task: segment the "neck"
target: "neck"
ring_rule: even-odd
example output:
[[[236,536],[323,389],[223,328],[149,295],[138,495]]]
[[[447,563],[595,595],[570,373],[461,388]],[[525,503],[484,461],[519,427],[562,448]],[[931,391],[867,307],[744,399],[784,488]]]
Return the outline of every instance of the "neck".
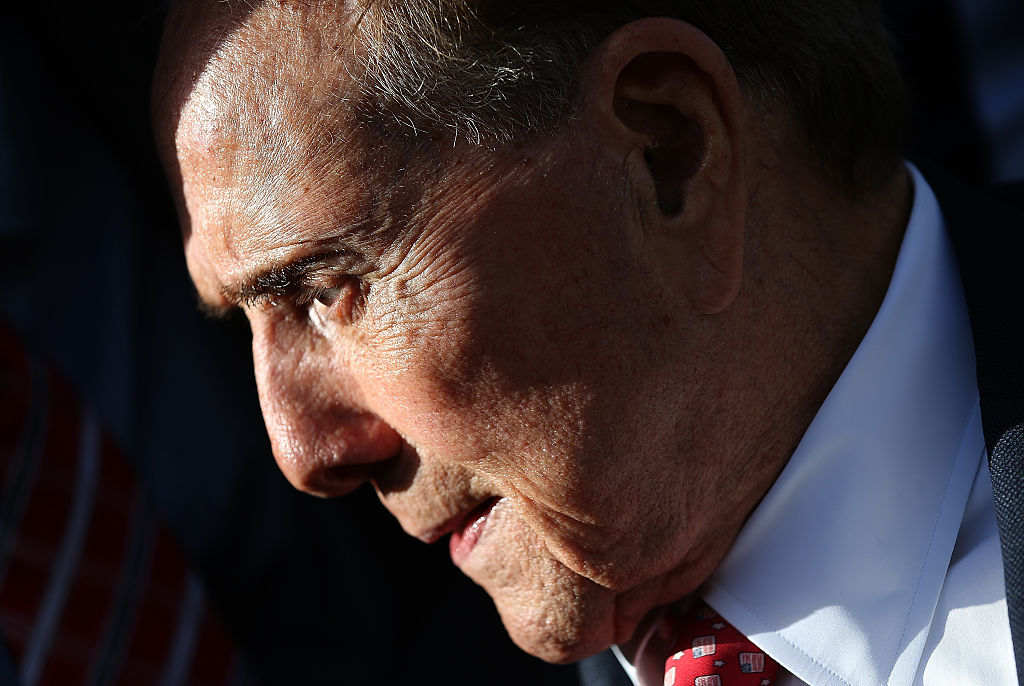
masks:
[[[885,296],[912,206],[912,189],[906,169],[901,164],[881,190],[856,201],[825,185],[811,167],[789,174],[774,174],[758,187],[758,194],[751,198],[751,221],[746,279],[760,286],[746,288],[740,317],[754,323],[755,333],[745,354],[762,393],[761,416],[753,425],[750,448],[753,463],[763,465],[772,481],[781,470],[866,333]]]

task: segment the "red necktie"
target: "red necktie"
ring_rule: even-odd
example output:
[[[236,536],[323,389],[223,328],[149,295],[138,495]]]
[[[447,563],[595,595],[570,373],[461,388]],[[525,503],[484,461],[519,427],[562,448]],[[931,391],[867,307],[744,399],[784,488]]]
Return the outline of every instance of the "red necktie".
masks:
[[[665,686],[772,686],[779,668],[778,663],[764,653],[705,603],[700,602],[680,625],[675,652],[665,662]]]

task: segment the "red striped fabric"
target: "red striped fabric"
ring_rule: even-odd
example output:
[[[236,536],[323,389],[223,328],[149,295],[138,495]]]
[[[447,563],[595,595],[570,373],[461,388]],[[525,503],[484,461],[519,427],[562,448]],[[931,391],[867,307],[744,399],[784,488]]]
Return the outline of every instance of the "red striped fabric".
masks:
[[[237,683],[246,674],[233,643],[204,602],[200,584],[191,576],[181,551],[148,508],[144,496],[116,445],[98,429],[97,421],[83,409],[71,388],[49,367],[30,355],[10,333],[0,327],[0,530],[0,635],[20,672],[21,686],[67,686],[105,684],[112,686],[214,686]]]

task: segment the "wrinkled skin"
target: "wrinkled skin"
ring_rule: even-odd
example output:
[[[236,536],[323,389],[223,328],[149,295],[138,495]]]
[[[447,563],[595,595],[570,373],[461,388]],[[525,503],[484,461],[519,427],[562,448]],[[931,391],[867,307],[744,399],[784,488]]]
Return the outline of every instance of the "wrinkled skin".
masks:
[[[501,497],[463,570],[492,594],[513,637],[528,650],[554,660],[576,658],[625,637],[646,606],[616,608],[617,600],[651,575],[684,568],[684,586],[695,587],[720,551],[706,551],[699,543],[708,533],[695,530],[694,492],[715,492],[720,478],[688,469],[678,456],[692,454],[690,428],[674,422],[687,398],[663,371],[664,360],[672,355],[669,325],[655,305],[661,299],[637,255],[618,249],[635,241],[606,219],[615,209],[564,200],[590,195],[549,179],[572,174],[556,157],[524,156],[505,168],[484,169],[476,184],[445,178],[442,197],[425,199],[395,243],[371,247],[380,264],[357,283],[327,274],[324,285],[348,290],[329,308],[316,302],[304,309],[285,302],[247,305],[262,408],[281,469],[298,488],[329,496],[365,475],[374,479],[383,502],[412,536],[424,536],[488,498]],[[190,268],[206,299],[219,303],[219,289],[271,253],[294,261],[314,247],[272,227],[225,230],[237,221],[216,215],[194,227],[187,249]],[[250,198],[189,182],[189,206],[249,206]],[[336,213],[360,205],[358,178],[338,176],[321,193],[337,199]],[[213,176],[202,164],[185,153],[183,168],[188,179]],[[306,226],[331,225],[312,209],[296,210]],[[327,231],[303,235],[304,242],[346,237]],[[226,183],[238,171],[224,169]],[[602,233],[620,234],[611,242]]]
[[[637,166],[640,150],[603,145],[600,115],[526,145],[491,151],[460,144],[422,156],[376,140],[342,112],[319,106],[345,85],[322,75],[343,73],[344,54],[330,61],[303,16],[269,23],[258,13],[225,40],[172,114],[163,120],[162,142],[169,169],[181,179],[180,203],[189,269],[203,300],[214,309],[241,305],[250,321],[260,398],[276,459],[295,487],[323,496],[344,494],[368,479],[407,533],[430,541],[464,525],[468,513],[482,503],[496,502],[475,548],[455,561],[493,597],[512,638],[527,651],[553,662],[578,659],[629,637],[650,608],[690,593],[709,576],[792,449],[807,414],[791,413],[770,396],[802,381],[785,359],[786,375],[771,376],[754,353],[768,351],[764,303],[741,300],[726,313],[710,316],[693,308],[666,268],[667,244],[644,220],[656,203]],[[261,271],[321,259],[314,268],[260,297],[239,286]],[[811,358],[778,336],[780,349]],[[793,416],[796,430],[784,431],[779,416]]]

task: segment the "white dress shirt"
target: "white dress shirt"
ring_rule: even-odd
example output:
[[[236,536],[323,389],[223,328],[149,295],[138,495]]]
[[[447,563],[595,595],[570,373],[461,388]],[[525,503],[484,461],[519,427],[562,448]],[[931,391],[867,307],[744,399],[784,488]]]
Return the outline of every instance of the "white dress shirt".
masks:
[[[863,341],[817,414],[787,466],[742,529],[733,547],[701,592],[708,603],[785,668],[774,686],[933,685],[1016,685],[1001,558],[981,423],[971,331],[955,261],[935,195],[917,170],[909,166],[915,189],[913,210],[886,297]],[[626,672],[640,685],[635,672],[626,664]]]

